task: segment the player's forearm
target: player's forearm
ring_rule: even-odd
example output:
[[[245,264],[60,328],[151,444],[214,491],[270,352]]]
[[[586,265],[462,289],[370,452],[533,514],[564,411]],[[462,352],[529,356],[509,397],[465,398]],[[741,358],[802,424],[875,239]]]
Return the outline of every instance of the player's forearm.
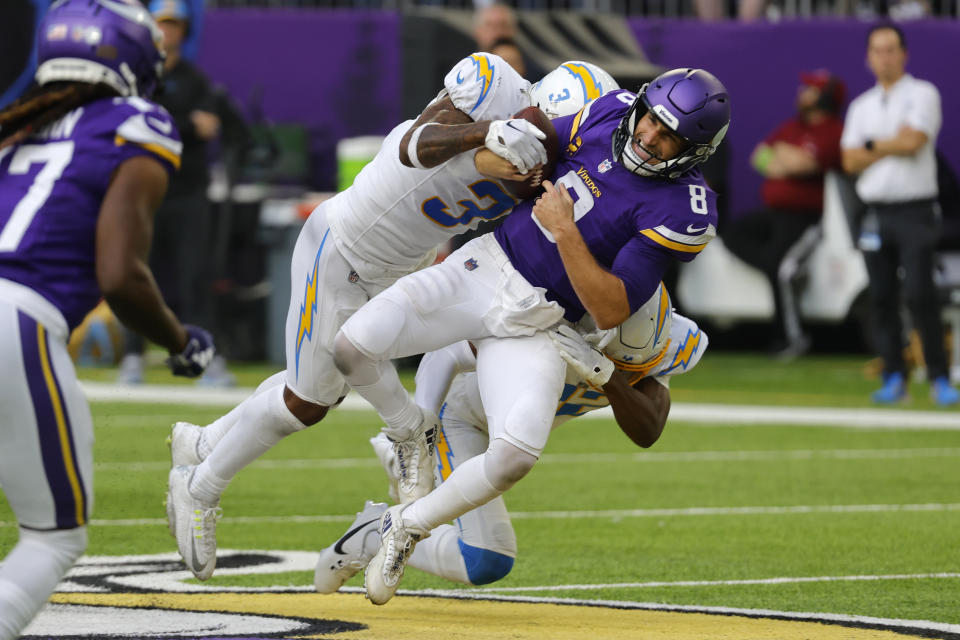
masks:
[[[927,138],[926,134],[920,131],[908,128],[902,128],[894,138],[879,140],[874,141],[873,146],[876,153],[881,156],[893,155],[898,156],[910,156],[914,155],[926,144]]]
[[[129,269],[122,277],[113,279],[101,278],[101,289],[108,304],[120,322],[129,329],[174,353],[181,352],[186,345],[187,337],[185,329],[164,301],[149,270],[141,263]]]
[[[622,280],[605,269],[599,264],[590,252],[573,220],[553,232],[566,273],[580,301],[600,329],[609,329],[618,325],[629,317],[630,309],[626,289]]]
[[[418,137],[416,129],[410,133],[411,137],[416,136],[416,157],[422,167],[429,168],[437,166],[459,154],[485,145],[485,138],[490,125],[489,121],[466,124],[446,125],[430,123],[420,130]],[[410,140],[405,137],[407,145],[401,143],[400,154],[401,161],[405,166],[416,167],[410,155]]]
[[[873,151],[870,151],[864,148],[853,148],[851,149],[843,149],[842,154],[842,166],[845,173],[852,174],[859,174],[875,162],[880,159],[881,156]]]
[[[768,167],[768,177],[774,178],[793,177],[801,177],[813,175],[819,172],[820,168],[815,156],[804,148],[785,143],[778,143],[773,146],[773,156]]]
[[[637,445],[644,448],[652,446],[659,438],[665,425],[670,406],[670,398],[668,390],[662,385],[651,378],[645,378],[639,381],[635,387],[628,384],[628,374],[617,369],[603,389],[610,402],[617,423],[621,430]]]

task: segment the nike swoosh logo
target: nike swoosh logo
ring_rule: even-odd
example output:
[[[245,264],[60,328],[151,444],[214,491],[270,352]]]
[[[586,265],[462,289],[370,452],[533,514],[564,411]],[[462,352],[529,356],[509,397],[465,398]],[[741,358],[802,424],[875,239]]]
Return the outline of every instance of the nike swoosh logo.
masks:
[[[195,536],[191,535],[191,568],[194,574],[198,574],[202,572],[204,568],[203,564],[198,562],[197,559],[196,540]]]
[[[691,225],[688,225],[687,230],[688,233],[698,233],[703,231],[707,229],[707,227],[705,226],[701,228],[696,228]]]
[[[361,524],[347,532],[344,536],[340,538],[334,547],[334,552],[340,555],[346,555],[346,552],[342,550],[342,545],[354,535],[372,523],[379,521],[380,518],[376,518]]]
[[[146,120],[151,126],[158,130],[162,133],[167,134],[171,133],[172,129],[172,123],[168,121],[163,121],[148,117]]]
[[[526,133],[516,126],[512,125],[512,124],[509,120],[506,125],[506,126],[522,133]]]

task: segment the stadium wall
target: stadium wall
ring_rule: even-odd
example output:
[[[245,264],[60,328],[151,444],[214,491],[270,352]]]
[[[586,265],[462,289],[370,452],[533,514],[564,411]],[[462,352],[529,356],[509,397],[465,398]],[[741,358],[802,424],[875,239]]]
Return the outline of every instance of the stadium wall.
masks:
[[[411,110],[403,106],[406,85],[423,85],[421,75],[437,76],[436,70],[404,62],[434,52],[439,57],[450,57],[452,52],[433,46],[440,40],[435,33],[417,38],[418,25],[392,12],[349,10],[224,9],[208,11],[198,63],[244,105],[262,93],[262,111],[274,122],[298,122],[307,126],[311,134],[316,179],[335,185],[333,149],[340,137],[385,133]],[[630,19],[630,25],[650,61],[667,66],[704,66],[718,75],[732,92],[733,121],[728,139],[730,147],[730,211],[735,215],[759,204],[760,180],[746,162],[753,146],[791,112],[800,70],[827,68],[847,81],[848,96],[856,96],[873,81],[865,65],[866,23],[846,20],[806,20],[755,23]],[[945,52],[956,52],[960,36],[960,22],[946,20],[903,23],[910,51],[909,71],[938,85],[943,98],[944,127],[938,143],[956,171],[960,167],[960,88]],[[571,57],[590,57],[587,52],[571,51]]]

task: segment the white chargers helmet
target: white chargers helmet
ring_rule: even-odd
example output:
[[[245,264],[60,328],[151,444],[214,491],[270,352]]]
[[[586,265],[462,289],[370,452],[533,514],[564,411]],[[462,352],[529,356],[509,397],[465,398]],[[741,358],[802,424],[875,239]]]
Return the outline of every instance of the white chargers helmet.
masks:
[[[582,61],[566,61],[545,76],[531,88],[531,104],[538,107],[551,119],[577,113],[585,104],[609,91],[620,88],[616,81],[605,71],[595,64]]]
[[[657,365],[664,356],[668,347],[673,314],[670,296],[662,281],[649,300],[620,325],[611,331],[612,335],[604,341],[603,351],[614,363],[617,368],[630,372],[638,372],[645,375]]]

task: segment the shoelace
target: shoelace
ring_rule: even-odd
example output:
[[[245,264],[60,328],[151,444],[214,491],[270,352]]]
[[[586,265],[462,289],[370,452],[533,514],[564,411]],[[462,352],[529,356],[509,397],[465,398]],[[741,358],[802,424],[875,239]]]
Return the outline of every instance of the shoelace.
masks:
[[[214,533],[216,524],[222,517],[222,508],[218,506],[202,510],[198,509],[194,510],[194,526],[195,536],[201,543],[207,551]]]
[[[416,482],[414,478],[419,465],[420,451],[416,443],[404,442],[406,443],[395,443],[397,458],[400,474],[399,481],[405,486],[413,485]]]

